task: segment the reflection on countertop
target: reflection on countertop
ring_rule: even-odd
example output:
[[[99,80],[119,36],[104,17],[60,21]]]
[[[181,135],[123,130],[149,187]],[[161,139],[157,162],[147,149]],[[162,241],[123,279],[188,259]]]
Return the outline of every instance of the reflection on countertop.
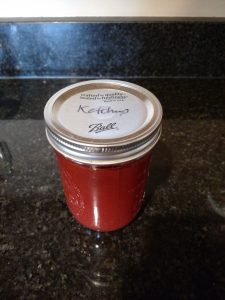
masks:
[[[225,190],[224,186],[225,170],[225,149],[224,86],[222,80],[156,80],[143,81],[143,85],[154,91],[162,102],[165,114],[162,138],[154,150],[148,187],[143,208],[134,222],[121,230],[109,233],[97,233],[83,227],[74,220],[66,206],[58,172],[52,150],[46,141],[42,116],[43,105],[52,92],[72,82],[71,80],[45,81],[32,80],[0,81],[2,94],[0,100],[2,104],[0,126],[0,155],[1,166],[0,175],[0,250],[1,254],[0,289],[0,299],[90,299],[225,299],[225,239]]]

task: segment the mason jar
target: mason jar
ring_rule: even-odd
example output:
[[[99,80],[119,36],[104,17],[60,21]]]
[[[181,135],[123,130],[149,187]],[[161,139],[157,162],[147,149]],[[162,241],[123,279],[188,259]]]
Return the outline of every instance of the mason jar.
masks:
[[[44,114],[46,125],[46,134],[49,142],[55,150],[67,203],[69,209],[77,221],[88,228],[98,231],[112,231],[123,227],[130,223],[136,216],[141,207],[148,176],[151,157],[151,150],[159,140],[161,132],[162,108],[157,98],[149,91],[144,88],[132,83],[114,80],[91,80],[70,85],[60,90],[49,99],[45,107]]]

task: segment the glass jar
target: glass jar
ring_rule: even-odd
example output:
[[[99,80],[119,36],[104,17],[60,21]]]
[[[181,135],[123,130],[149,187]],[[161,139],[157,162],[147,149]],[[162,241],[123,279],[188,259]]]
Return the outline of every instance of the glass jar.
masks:
[[[68,207],[78,222],[93,230],[100,231],[110,231],[118,229],[130,223],[135,217],[140,209],[144,194],[147,180],[152,148],[157,142],[161,133],[162,107],[156,97],[149,91],[137,85],[127,82],[112,80],[92,80],[71,85],[61,90],[51,97],[45,107],[44,115],[46,124],[46,132],[48,140],[55,150]]]

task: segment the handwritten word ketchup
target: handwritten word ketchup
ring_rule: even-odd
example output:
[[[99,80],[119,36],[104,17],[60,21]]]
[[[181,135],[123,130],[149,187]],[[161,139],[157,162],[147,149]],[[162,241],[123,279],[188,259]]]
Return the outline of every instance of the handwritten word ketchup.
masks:
[[[71,85],[61,90],[51,97],[45,107],[44,115],[46,124],[46,134],[49,142],[55,150],[68,207],[77,221],[90,229],[98,231],[112,231],[124,227],[134,219],[140,209],[144,195],[146,183],[148,176],[151,154],[151,150],[158,140],[161,133],[162,107],[156,97],[149,91],[137,85],[127,82],[112,80],[92,80]]]

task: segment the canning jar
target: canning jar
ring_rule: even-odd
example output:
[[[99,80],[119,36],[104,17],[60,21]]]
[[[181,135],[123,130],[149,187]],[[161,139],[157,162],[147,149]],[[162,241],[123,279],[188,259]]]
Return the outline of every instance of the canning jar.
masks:
[[[151,150],[159,139],[161,132],[162,108],[156,97],[149,91],[135,84],[116,80],[91,80],[74,84],[64,88],[52,96],[46,104],[44,114],[46,125],[46,134],[49,142],[55,150],[68,207],[77,221],[90,229],[98,231],[112,231],[124,227],[134,219],[140,209],[144,194],[149,171],[151,156]]]

